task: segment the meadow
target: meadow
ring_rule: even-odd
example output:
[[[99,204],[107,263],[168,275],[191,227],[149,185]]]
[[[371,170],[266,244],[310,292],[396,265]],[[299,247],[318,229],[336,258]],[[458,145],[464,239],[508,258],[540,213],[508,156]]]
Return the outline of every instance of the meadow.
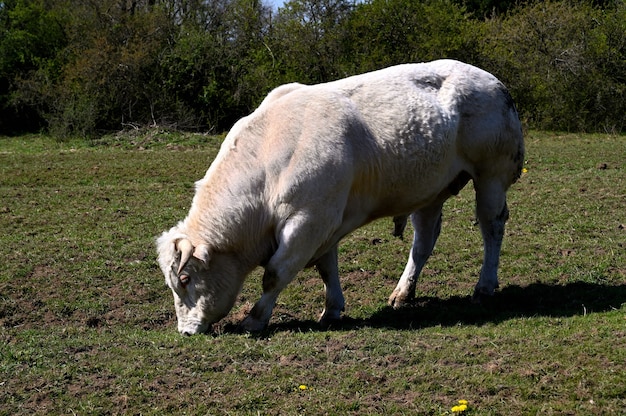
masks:
[[[484,305],[470,302],[482,259],[481,237],[474,218],[472,184],[446,203],[441,236],[418,285],[415,303],[397,311],[385,303],[404,267],[410,244],[410,228],[403,240],[391,236],[392,219],[379,220],[350,234],[340,246],[340,272],[347,304],[342,325],[322,330],[316,322],[323,305],[323,284],[313,269],[302,271],[281,296],[267,331],[255,335],[238,332],[237,325],[261,293],[260,268],[249,277],[233,311],[207,335],[188,337],[178,335],[172,296],[155,261],[154,238],[185,216],[192,200],[194,181],[202,177],[218,149],[221,137],[154,130],[141,135],[108,136],[97,141],[59,141],[39,135],[0,139],[0,361],[0,415],[117,415],[121,414],[258,415],[453,415],[597,415],[624,414],[626,397],[626,137],[617,135],[527,132],[525,172],[509,193],[510,212],[501,260],[499,292]],[[465,412],[456,407],[460,399],[468,402]]]

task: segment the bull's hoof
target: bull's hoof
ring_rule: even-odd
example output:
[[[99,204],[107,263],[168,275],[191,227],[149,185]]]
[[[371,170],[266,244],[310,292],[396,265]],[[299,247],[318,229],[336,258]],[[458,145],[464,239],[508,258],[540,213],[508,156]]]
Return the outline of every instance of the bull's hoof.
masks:
[[[495,290],[495,289],[490,290],[484,287],[479,287],[481,288],[476,287],[474,291],[472,298],[472,303],[475,304],[484,304],[486,303],[493,298]]]
[[[319,321],[320,326],[324,329],[328,329],[331,327],[337,327],[341,325],[342,321],[341,313],[346,311],[343,305],[341,308],[326,309],[322,312],[320,316]]]
[[[413,296],[409,296],[405,294],[401,294],[399,291],[395,290],[394,291],[389,298],[388,305],[395,309],[399,309],[410,305],[413,300]]]
[[[239,327],[242,331],[247,332],[255,333],[256,332],[260,332],[267,328],[267,322],[260,321],[256,319],[249,315],[242,321]]]
[[[342,321],[341,317],[323,317],[319,320],[319,324],[322,329],[327,330],[332,328],[336,328],[341,327],[343,321]]]

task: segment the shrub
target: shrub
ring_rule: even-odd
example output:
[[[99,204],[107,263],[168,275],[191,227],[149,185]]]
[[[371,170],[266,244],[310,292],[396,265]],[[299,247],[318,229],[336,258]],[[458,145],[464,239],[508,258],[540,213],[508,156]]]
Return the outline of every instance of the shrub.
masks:
[[[615,8],[603,10],[586,3],[554,2],[539,2],[523,8],[503,18],[495,18],[488,22],[483,54],[485,67],[500,76],[508,85],[524,116],[531,125],[537,128],[574,131],[623,130],[625,126],[626,106],[623,99],[626,68],[624,50],[626,27],[625,7],[623,3]]]
[[[348,43],[352,62],[358,62],[359,71],[371,70],[395,64],[410,62],[420,62],[443,58],[451,58],[472,62],[478,47],[477,31],[472,28],[473,24],[479,26],[479,22],[472,22],[462,8],[449,1],[432,1],[418,2],[407,0],[375,0],[358,6],[348,22]]]

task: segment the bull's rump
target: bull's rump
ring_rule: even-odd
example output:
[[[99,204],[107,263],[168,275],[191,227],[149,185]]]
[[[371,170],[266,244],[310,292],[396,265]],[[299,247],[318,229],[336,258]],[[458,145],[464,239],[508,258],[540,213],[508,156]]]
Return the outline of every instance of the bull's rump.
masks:
[[[433,201],[462,171],[472,176],[476,174],[476,164],[484,160],[486,153],[493,161],[498,159],[494,152],[508,154],[518,150],[517,137],[502,141],[502,137],[520,129],[515,110],[507,101],[508,94],[500,82],[490,74],[472,66],[453,61],[437,61],[432,63],[402,65],[325,84],[292,88],[259,109],[265,120],[265,141],[262,146],[267,149],[270,175],[278,186],[272,194],[281,201],[289,200],[290,208],[332,203],[339,210],[343,209],[342,218],[354,226],[379,217],[408,213]],[[515,170],[514,166],[504,166],[500,168]],[[317,198],[319,203],[311,204]]]

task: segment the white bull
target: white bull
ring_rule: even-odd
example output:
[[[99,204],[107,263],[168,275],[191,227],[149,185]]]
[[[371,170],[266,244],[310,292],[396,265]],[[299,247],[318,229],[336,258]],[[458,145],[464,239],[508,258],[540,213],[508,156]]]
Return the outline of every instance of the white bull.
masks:
[[[320,318],[324,325],[338,319],[345,305],[338,274],[337,244],[346,234],[375,219],[386,216],[411,217],[415,235],[406,267],[388,303],[397,308],[413,299],[418,275],[431,253],[440,231],[442,204],[473,179],[476,195],[476,211],[484,242],[484,259],[474,296],[491,295],[498,286],[497,271],[505,223],[508,217],[505,193],[521,174],[524,152],[522,130],[513,101],[502,83],[485,71],[457,61],[443,60],[429,63],[401,65],[320,85],[285,84],[270,93],[257,110],[235,123],[203,179],[197,182],[193,203],[186,219],[158,238],[158,261],[174,297],[179,331],[184,334],[203,332],[230,312],[246,276],[258,265],[264,266],[263,295],[242,323],[244,330],[259,331],[267,325],[279,293],[305,267],[316,266],[325,285],[325,307]]]

